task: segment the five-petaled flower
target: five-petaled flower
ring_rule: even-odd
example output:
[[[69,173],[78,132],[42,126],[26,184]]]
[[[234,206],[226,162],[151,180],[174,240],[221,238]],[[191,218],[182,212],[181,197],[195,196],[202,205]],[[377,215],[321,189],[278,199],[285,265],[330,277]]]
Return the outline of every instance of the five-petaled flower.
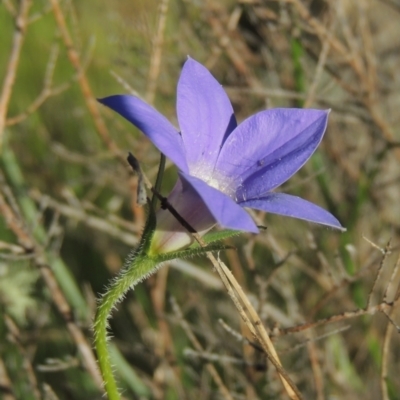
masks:
[[[98,100],[124,117],[142,131],[158,149],[176,164],[179,169],[179,180],[168,198],[170,203],[183,218],[202,235],[216,224],[226,228],[257,233],[259,229],[244,208],[247,207],[317,223],[344,230],[338,220],[325,210],[299,197],[273,191],[301,168],[317,148],[327,127],[328,111],[309,109],[278,108],[259,112],[237,125],[232,106],[227,95],[221,86],[204,66],[189,57],[182,70],[177,87],[177,114],[180,132],[159,112],[137,97],[126,95],[116,95]],[[150,251],[157,253],[172,251],[188,246],[194,239],[166,209],[157,212],[157,227]]]

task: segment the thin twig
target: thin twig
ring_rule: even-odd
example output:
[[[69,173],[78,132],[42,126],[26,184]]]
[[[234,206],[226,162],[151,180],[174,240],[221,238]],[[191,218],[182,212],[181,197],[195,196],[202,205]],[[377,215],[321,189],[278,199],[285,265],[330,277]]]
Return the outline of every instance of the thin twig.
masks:
[[[53,8],[53,12],[59,29],[67,51],[70,62],[75,69],[78,75],[78,81],[88,109],[90,114],[92,117],[96,130],[108,148],[114,155],[118,157],[121,162],[125,165],[125,161],[120,151],[115,143],[111,138],[101,115],[99,111],[97,103],[83,69],[79,54],[75,47],[70,34],[61,8],[58,0],[50,0]]]
[[[101,232],[105,232],[109,235],[116,238],[122,242],[130,246],[136,246],[138,243],[138,238],[136,234],[132,234],[131,232],[137,232],[138,230],[137,226],[124,220],[120,220],[117,218],[111,218],[114,216],[106,216],[102,218],[90,214],[79,204],[70,205],[59,202],[46,195],[42,195],[38,190],[31,190],[30,193],[31,198],[35,200],[67,217],[80,222],[89,227],[96,229]],[[121,229],[121,227],[128,230],[128,231]]]
[[[313,104],[318,84],[323,72],[326,63],[330,48],[330,37],[332,36],[334,27],[336,21],[333,21],[330,28],[328,32],[329,36],[324,39],[321,52],[320,53],[317,65],[315,71],[313,75],[313,79],[307,94],[307,98],[304,104],[304,108],[308,108]]]
[[[386,328],[382,350],[382,362],[381,367],[380,384],[382,395],[383,400],[390,400],[388,389],[387,381],[389,369],[388,362],[389,364],[389,357],[391,353],[390,350],[390,343],[394,328],[394,325],[389,321]],[[393,312],[393,309],[390,314],[390,316]]]
[[[161,0],[159,7],[159,13],[157,30],[156,34],[153,39],[153,46],[147,82],[146,99],[148,103],[153,104],[156,92],[157,87],[157,83],[160,72],[162,48],[164,41],[164,36],[167,18],[167,14],[169,5],[169,0]]]
[[[373,315],[378,312],[382,312],[383,314],[387,315],[387,311],[393,308],[394,303],[389,303],[383,302],[367,309],[359,309],[352,311],[347,311],[330,317],[324,318],[314,322],[310,322],[302,324],[287,328],[279,329],[278,328],[274,330],[274,335],[280,336],[285,335],[289,333],[293,333],[302,331],[331,323],[359,317],[365,315]]]
[[[3,83],[2,91],[0,97],[0,150],[4,139],[4,129],[7,115],[8,107],[14,85],[21,52],[26,30],[28,14],[32,1],[30,0],[21,0],[19,10],[15,20],[16,25],[13,40],[11,52],[6,70],[5,77]]]
[[[390,246],[391,241],[390,239],[385,247],[382,258],[375,276],[374,282],[368,297],[367,304],[366,308],[368,309],[371,308],[372,302],[372,296],[375,291],[377,284],[382,273],[384,264],[388,255],[389,255],[391,251],[391,247]]]
[[[367,89],[370,97],[376,97],[377,79],[376,58],[374,52],[373,44],[372,35],[369,23],[367,19],[368,10],[369,2],[364,0],[359,0],[356,4],[358,8],[358,16],[360,24],[360,28],[363,41],[363,47],[365,52],[366,70],[366,75]]]
[[[59,47],[56,45],[52,47],[52,48],[46,70],[42,89],[40,93],[34,101],[21,113],[13,117],[7,118],[6,122],[6,126],[11,126],[19,123],[26,119],[30,115],[34,113],[48,98],[58,95],[70,88],[70,83],[67,82],[59,85],[56,87],[52,87],[52,81],[55,67],[58,56],[59,51]]]
[[[256,349],[257,351],[262,352],[263,350],[258,344],[251,341],[240,333],[236,331],[231,327],[225,323],[221,318],[217,321],[220,323],[224,330],[225,330],[231,335],[239,342],[244,343]]]
[[[336,7],[338,18],[341,23],[342,30],[343,32],[343,36],[347,43],[348,58],[347,61],[351,60],[350,64],[357,66],[356,70],[359,70],[359,76],[360,78],[365,75],[365,70],[360,52],[360,47],[358,44],[357,40],[350,27],[350,25],[345,12],[345,4],[348,4],[343,0],[336,2],[337,6]]]
[[[394,268],[384,293],[383,300],[384,302],[388,302],[388,297],[391,293],[395,301],[396,299],[396,293],[398,290],[398,285],[395,289],[394,286],[395,279],[397,276],[398,272],[400,268],[400,253],[399,255]]]

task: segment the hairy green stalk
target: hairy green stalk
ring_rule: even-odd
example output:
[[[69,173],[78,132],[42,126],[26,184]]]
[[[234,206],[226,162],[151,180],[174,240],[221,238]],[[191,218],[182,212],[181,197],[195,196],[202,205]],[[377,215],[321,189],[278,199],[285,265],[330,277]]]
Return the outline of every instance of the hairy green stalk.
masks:
[[[120,400],[120,396],[113,373],[110,357],[107,345],[108,339],[107,333],[108,323],[112,311],[115,307],[124,297],[129,289],[133,288],[139,283],[155,272],[160,265],[156,260],[150,258],[145,254],[138,253],[133,255],[129,264],[122,272],[112,283],[105,294],[101,299],[96,315],[94,327],[94,337],[98,360],[103,379],[106,392],[108,396],[109,400]]]
[[[155,272],[161,265],[160,261],[147,255],[156,224],[156,219],[153,207],[152,207],[149,201],[149,213],[139,246],[128,257],[122,270],[118,276],[114,279],[101,299],[97,310],[94,325],[94,340],[100,369],[104,382],[104,386],[109,400],[120,400],[120,396],[114,376],[111,363],[110,355],[107,344],[108,340],[107,332],[108,324],[112,312],[118,303],[122,301],[128,290],[132,288]]]
[[[119,302],[121,302],[128,291],[157,271],[162,266],[164,262],[177,258],[187,258],[197,255],[204,254],[208,251],[218,251],[230,248],[220,243],[213,243],[209,244],[203,248],[196,247],[159,255],[152,257],[147,254],[148,249],[154,229],[155,217],[153,213],[150,213],[143,235],[140,246],[128,258],[122,271],[113,281],[101,299],[96,314],[94,326],[94,338],[100,370],[104,381],[104,386],[109,400],[120,400],[120,396],[116,381],[114,377],[108,346],[108,337],[107,332],[109,319],[113,310]]]

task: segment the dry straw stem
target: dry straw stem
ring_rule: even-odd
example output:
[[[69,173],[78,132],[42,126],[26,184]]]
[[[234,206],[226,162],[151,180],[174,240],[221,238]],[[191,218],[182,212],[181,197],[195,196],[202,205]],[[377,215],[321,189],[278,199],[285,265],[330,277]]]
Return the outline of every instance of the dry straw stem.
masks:
[[[220,276],[228,292],[243,320],[253,335],[260,343],[269,360],[273,363],[278,372],[287,393],[291,399],[301,399],[302,397],[300,393],[288,375],[283,369],[277,353],[273,344],[269,336],[264,327],[260,318],[246,295],[231,272],[221,260],[217,260],[212,253],[207,253],[207,256],[210,260]],[[201,246],[205,246],[203,242]],[[241,300],[242,304],[240,303],[239,299]]]
[[[0,191],[0,212],[3,216],[9,229],[16,235],[20,244],[25,250],[27,254],[32,255],[35,263],[38,268],[45,283],[50,292],[51,297],[57,309],[63,318],[67,328],[81,355],[83,364],[101,392],[103,390],[102,381],[93,352],[82,331],[73,320],[73,313],[64,295],[61,290],[47,259],[45,252],[25,228],[24,224],[13,210],[7,203],[2,193]]]
[[[9,103],[14,85],[21,52],[26,30],[29,9],[32,3],[31,0],[21,0],[19,10],[15,20],[15,29],[11,51],[7,66],[1,94],[0,97],[0,150],[4,139],[4,131]]]
[[[251,303],[226,265],[219,260],[216,260],[212,253],[207,253],[207,256],[210,260],[217,271],[240,315],[246,325],[254,337],[260,344],[267,357],[273,364],[277,370],[281,380],[287,393],[291,399],[301,399],[302,397],[300,393],[286,372],[282,367],[279,358],[273,345],[257,313],[251,304]]]

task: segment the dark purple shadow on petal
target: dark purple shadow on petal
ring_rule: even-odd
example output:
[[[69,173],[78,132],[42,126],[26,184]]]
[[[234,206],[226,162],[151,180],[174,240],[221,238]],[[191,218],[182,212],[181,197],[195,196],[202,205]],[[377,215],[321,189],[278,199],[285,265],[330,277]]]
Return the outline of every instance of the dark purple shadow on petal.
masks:
[[[177,113],[188,164],[191,173],[198,171],[199,166],[203,168],[205,174],[212,172],[222,145],[231,132],[235,129],[237,125],[232,106],[227,95],[222,87],[205,67],[189,57],[182,70],[178,84],[177,93]]]
[[[314,204],[299,197],[281,193],[271,193],[261,198],[238,203],[243,207],[248,207],[272,213],[300,219],[324,225],[344,231],[346,230],[334,216],[322,208]]]
[[[217,162],[216,169],[223,175],[234,179],[239,187],[248,179],[247,184],[251,190],[253,196],[261,195],[278,186],[285,181],[301,167],[313,153],[320,142],[326,129],[328,112],[317,110],[287,109],[274,109],[258,113],[241,123],[226,140]],[[279,162],[287,157],[288,163],[282,163],[282,168],[279,168]],[[250,179],[254,174],[254,180]],[[251,198],[248,194],[246,199]]]
[[[314,130],[315,126],[311,126],[309,131],[299,135],[281,147],[277,149],[262,160],[261,165],[256,167],[260,168],[254,172],[237,187],[236,196],[237,201],[243,201],[251,199],[256,199],[264,195],[279,186],[286,181],[302,167],[316,150],[322,139],[325,128],[325,125],[320,125]],[[307,133],[314,131],[311,136]],[[316,121],[313,125],[317,124]]]
[[[206,205],[218,224],[225,228],[236,230],[258,233],[259,231],[249,214],[244,210],[233,200],[218,190],[210,186],[202,180],[186,174],[180,173],[181,179],[188,184],[197,192],[199,196]]]
[[[118,113],[142,131],[153,143],[157,148],[177,165],[181,171],[188,172],[183,145],[182,139],[180,135],[171,123],[160,113],[155,109],[137,97],[126,95],[116,95],[97,100]]]

